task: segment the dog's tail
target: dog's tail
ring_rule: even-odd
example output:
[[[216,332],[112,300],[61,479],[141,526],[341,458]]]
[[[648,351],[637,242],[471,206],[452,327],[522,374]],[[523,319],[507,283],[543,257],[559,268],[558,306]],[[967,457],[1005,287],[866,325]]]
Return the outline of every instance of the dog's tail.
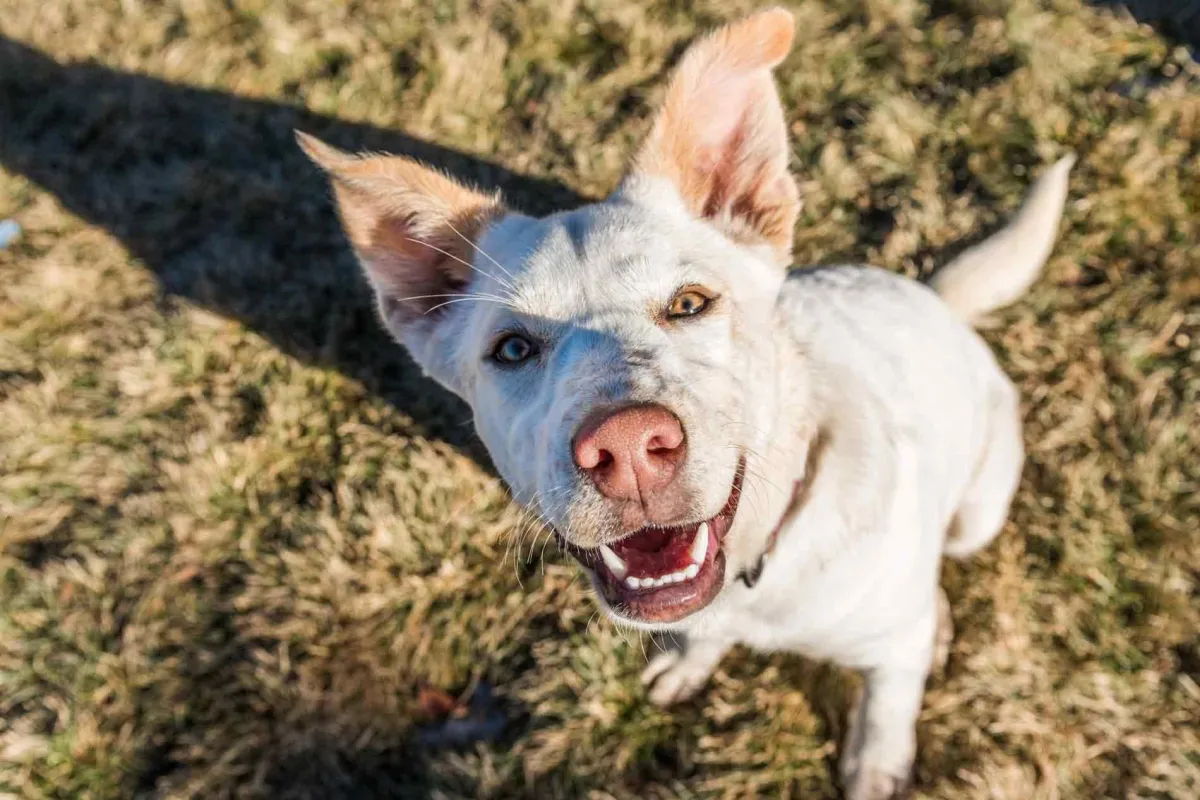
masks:
[[[1007,305],[1021,296],[1035,281],[1052,249],[1066,198],[1069,172],[1075,161],[1075,155],[1068,155],[1049,168],[1034,184],[1022,206],[1007,226],[989,238],[964,252],[933,274],[929,284],[959,316],[970,322],[977,321],[982,315]]]

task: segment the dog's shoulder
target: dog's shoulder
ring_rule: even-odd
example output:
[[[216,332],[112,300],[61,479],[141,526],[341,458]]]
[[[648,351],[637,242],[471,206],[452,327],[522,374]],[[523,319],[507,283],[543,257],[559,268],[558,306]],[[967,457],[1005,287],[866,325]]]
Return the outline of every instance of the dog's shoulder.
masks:
[[[857,266],[835,266],[797,270],[790,275],[779,296],[776,322],[790,343],[818,376],[830,404],[877,407],[892,425],[919,430],[935,428],[951,434],[962,425],[974,427],[976,411],[998,382],[1007,382],[986,343],[927,286],[883,269]]]
[[[780,292],[776,308],[777,322],[802,349],[825,348],[845,359],[860,350],[878,355],[891,354],[893,361],[965,358],[976,361],[987,348],[970,327],[955,316],[949,307],[928,286],[896,273],[872,266],[840,265],[803,268],[791,271]]]
[[[884,269],[863,265],[830,265],[792,269],[780,293],[779,309],[785,319],[810,318],[824,319],[829,316],[840,314],[862,321],[870,315],[884,320],[913,317],[938,322],[950,321],[953,317],[940,299],[925,285]]]

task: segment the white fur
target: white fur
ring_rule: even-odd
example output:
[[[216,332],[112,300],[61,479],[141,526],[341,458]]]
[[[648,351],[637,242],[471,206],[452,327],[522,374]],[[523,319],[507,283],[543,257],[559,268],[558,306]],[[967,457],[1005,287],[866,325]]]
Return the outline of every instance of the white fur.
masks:
[[[724,584],[710,605],[669,625],[639,623],[606,606],[612,616],[642,629],[671,632],[676,645],[653,660],[645,675],[654,702],[672,702],[699,690],[728,647],[742,643],[761,650],[789,650],[862,670],[867,690],[852,719],[841,766],[848,797],[875,800],[900,792],[910,775],[923,686],[935,655],[939,614],[938,568],[942,554],[963,557],[986,545],[1003,525],[1023,459],[1017,392],[968,322],[1014,299],[1032,283],[1051,249],[1066,192],[1071,156],[1049,168],[1009,227],[956,259],[925,286],[875,268],[844,266],[786,272],[780,265],[797,204],[786,166],[786,133],[767,70],[790,42],[790,16],[775,10],[703,41],[685,62],[671,112],[661,119],[637,169],[607,201],[539,220],[511,213],[488,225],[471,250],[469,296],[417,319],[395,294],[420,269],[424,285],[437,276],[435,262],[410,253],[381,258],[365,218],[404,229],[425,205],[395,213],[345,189],[340,196],[356,247],[385,308],[407,308],[387,323],[424,369],[471,404],[479,434],[518,501],[533,507],[573,546],[588,549],[617,540],[631,528],[572,461],[572,440],[586,416],[613,405],[653,402],[674,412],[686,433],[687,453],[677,477],[686,506],[659,525],[710,519],[725,506],[740,456],[747,465],[739,509],[721,545],[726,565]],[[748,129],[732,136],[719,115],[702,115],[694,126],[681,116],[751,64],[756,92],[740,99]],[[687,321],[666,322],[661,315],[678,289],[696,283],[719,297],[710,311]],[[517,329],[538,345],[538,356],[520,365],[501,366],[490,356],[497,340]],[[752,589],[737,579],[763,556],[800,480],[810,486]],[[676,181],[709,164],[720,168],[705,197],[685,199]],[[336,176],[355,164],[314,141],[304,140],[309,153]],[[758,42],[775,41],[774,61],[757,63]],[[411,180],[411,167],[392,165],[396,180]],[[656,148],[692,136],[697,147]],[[449,192],[458,203],[474,202],[468,193]],[[444,180],[424,184],[447,192]]]
[[[690,437],[686,478],[694,488],[697,516],[712,515],[725,500],[739,449],[749,454],[744,501],[726,540],[726,587],[710,606],[672,626],[636,626],[679,631],[684,645],[659,656],[647,671],[654,701],[671,702],[698,690],[727,648],[740,642],[760,650],[790,650],[861,669],[867,680],[864,702],[854,716],[842,769],[851,797],[877,797],[903,786],[915,752],[914,726],[933,653],[941,554],[965,555],[985,545],[1000,529],[1020,471],[1021,447],[1016,392],[981,339],[962,320],[988,311],[1033,279],[1048,251],[1062,203],[1069,160],[1049,170],[1011,226],[958,260],[935,285],[950,293],[954,307],[924,286],[878,269],[846,266],[800,270],[786,276],[760,251],[734,245],[707,223],[691,218],[662,186],[542,220],[511,216],[490,231],[479,246],[510,272],[512,308],[490,303],[464,303],[409,344],[424,364],[472,405],[480,434],[518,499],[537,506],[564,537],[590,548],[614,535],[600,497],[571,464],[570,438],[583,416],[600,403],[634,400],[667,404],[679,415]],[[656,326],[647,312],[688,282],[701,282],[723,294],[721,312],[673,330]],[[517,320],[544,344],[539,363],[501,370],[485,358],[491,335]],[[798,479],[814,482],[807,503],[781,537],[756,587],[747,588],[735,578],[759,556]],[[826,441],[815,475],[804,476],[809,448],[819,434]],[[502,291],[498,281],[479,278],[472,290]],[[479,258],[478,270],[495,269]]]

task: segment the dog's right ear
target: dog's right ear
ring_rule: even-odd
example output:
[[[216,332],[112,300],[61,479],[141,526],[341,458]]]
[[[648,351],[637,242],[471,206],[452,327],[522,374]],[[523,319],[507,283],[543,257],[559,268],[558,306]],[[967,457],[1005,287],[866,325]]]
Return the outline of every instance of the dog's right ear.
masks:
[[[463,290],[472,278],[475,244],[487,226],[505,212],[498,196],[483,195],[405,157],[377,155],[355,156],[336,149],[313,137],[297,131],[297,141],[306,154],[331,177],[343,227],[376,292],[380,313],[391,334],[411,345],[409,330],[435,321],[439,308]]]

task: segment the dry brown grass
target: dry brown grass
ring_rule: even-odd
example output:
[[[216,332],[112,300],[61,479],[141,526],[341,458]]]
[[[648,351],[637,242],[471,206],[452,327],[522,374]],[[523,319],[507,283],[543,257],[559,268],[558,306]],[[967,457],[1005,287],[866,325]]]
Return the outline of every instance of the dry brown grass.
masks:
[[[697,31],[752,4],[626,0],[377,2],[9,0],[1,5],[0,217],[16,217],[26,234],[0,255],[0,797],[553,797],[832,796],[831,772],[849,681],[834,670],[792,657],[736,653],[698,703],[667,712],[648,707],[636,682],[643,645],[599,619],[576,572],[521,520],[472,439],[465,410],[423,380],[379,331],[316,174],[290,143],[296,124],[340,145],[413,153],[541,211],[612,187],[659,94],[663,69]],[[945,571],[958,631],[948,672],[932,683],[922,720],[918,794],[938,798],[1196,797],[1200,790],[1197,498],[1200,446],[1200,74],[1182,51],[1126,19],[1067,0],[832,0],[797,4],[798,46],[780,73],[806,205],[798,230],[797,263],[864,258],[914,275],[1013,208],[1032,170],[1071,147],[1081,154],[1061,240],[1046,278],[987,335],[1024,391],[1030,459],[1008,530],[983,557]],[[455,750],[420,748],[414,739],[421,686],[467,694],[479,680],[494,685],[511,723],[503,740]]]

